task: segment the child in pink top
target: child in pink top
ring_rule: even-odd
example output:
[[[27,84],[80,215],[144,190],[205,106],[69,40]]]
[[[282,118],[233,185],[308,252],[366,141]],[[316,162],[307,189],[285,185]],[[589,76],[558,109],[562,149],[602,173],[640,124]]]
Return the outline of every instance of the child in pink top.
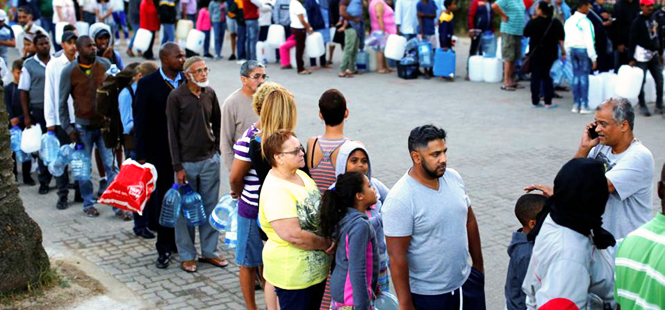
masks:
[[[204,5],[200,10],[198,14],[198,18],[196,24],[196,29],[203,32],[205,34],[204,47],[203,51],[204,57],[213,58],[213,57],[209,52],[211,33],[211,29],[212,25],[208,9]]]

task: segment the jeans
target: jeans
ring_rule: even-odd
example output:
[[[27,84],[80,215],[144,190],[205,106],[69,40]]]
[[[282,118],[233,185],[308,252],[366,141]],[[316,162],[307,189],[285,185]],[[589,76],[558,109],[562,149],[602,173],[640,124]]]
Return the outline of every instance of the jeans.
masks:
[[[246,26],[244,25],[238,25],[237,30],[237,59],[240,60],[247,59],[246,54]]]
[[[359,45],[359,41],[356,30],[352,27],[348,27],[344,32],[345,36],[345,42],[343,59],[342,63],[340,67],[340,73],[346,70],[355,71],[356,69],[356,57]]]
[[[211,36],[211,30],[204,30],[201,32],[203,32],[205,36],[204,39],[203,54],[202,56],[208,55],[209,53],[210,44]]]
[[[645,98],[644,86],[646,82],[647,77],[646,72],[649,71],[653,77],[656,85],[656,107],[662,110],[663,106],[663,67],[659,60],[659,56],[657,55],[647,62],[637,62],[637,66],[644,71],[644,77],[640,93],[638,98],[639,106],[642,107],[646,107]]]
[[[162,24],[164,34],[163,32],[163,37],[161,43],[162,44],[169,42],[175,42],[175,24]]]
[[[129,37],[126,20],[126,15],[124,11],[120,11],[116,12],[113,12],[112,15],[116,27],[115,30],[115,39],[118,40],[120,39],[120,34],[119,29],[122,28],[125,40]]]
[[[84,145],[88,158],[93,158],[91,157],[93,146],[94,146],[99,150],[104,168],[106,172],[107,179],[109,184],[112,182],[117,174],[117,169],[114,165],[114,157],[113,150],[106,148],[104,142],[102,133],[100,128],[90,127],[84,127],[80,125],[76,125],[76,129],[80,134],[79,139]],[[79,180],[81,193],[84,200],[83,205],[83,209],[84,211],[93,206],[94,206],[95,202],[93,198],[93,186],[92,182],[89,178],[88,180]],[[121,210],[113,208],[117,212]]]
[[[573,72],[572,88],[575,106],[588,108],[589,75],[591,72],[591,62],[588,57],[586,49],[576,48],[571,48],[570,57],[572,62]]]
[[[187,181],[193,190],[201,195],[206,217],[210,216],[217,203],[219,198],[220,172],[220,155],[216,152],[212,157],[198,162],[183,162],[182,165],[185,170]],[[196,228],[187,226],[184,216],[180,216],[177,221],[175,231],[176,244],[181,261],[195,260],[197,256],[195,245]],[[219,232],[206,222],[199,227],[199,234],[201,246],[202,257],[207,258],[213,258],[218,257],[217,248],[219,237]]]
[[[254,20],[245,20],[246,26],[246,40],[247,60],[257,60],[256,47],[258,40],[259,32],[260,26],[259,28],[258,20],[254,19]]]
[[[136,34],[140,26],[138,25],[140,24],[132,24],[133,35],[129,44],[128,49],[130,50],[134,49],[133,48],[134,41],[136,37]]]
[[[533,65],[531,68],[531,98],[533,106],[538,105],[540,100],[541,86],[545,104],[548,105],[552,104],[552,100],[554,92],[554,87],[553,80],[550,74],[550,72],[553,62],[552,60],[537,61],[534,57],[532,60]]]
[[[198,15],[195,14],[185,14],[187,15],[187,19],[192,21],[194,23],[193,28],[194,29],[196,29],[196,24],[197,20],[196,16]]]
[[[215,46],[214,48],[216,57],[221,57],[226,27],[226,23],[224,22],[213,22],[213,28],[215,36],[214,41]]]
[[[83,21],[88,23],[90,25],[96,23],[96,16],[94,12],[91,12],[83,11]]]

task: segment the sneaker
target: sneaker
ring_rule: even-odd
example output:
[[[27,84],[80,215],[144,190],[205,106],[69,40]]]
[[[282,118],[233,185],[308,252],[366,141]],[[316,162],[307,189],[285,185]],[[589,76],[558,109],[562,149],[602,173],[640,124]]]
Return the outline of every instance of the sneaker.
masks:
[[[63,210],[68,208],[68,204],[67,199],[63,197],[64,198],[60,198],[56,204],[56,208],[59,210]]]
[[[23,180],[23,184],[30,186],[32,186],[36,185],[36,183],[32,177],[28,178],[24,178]]]
[[[592,114],[593,112],[593,110],[592,110],[587,107],[582,107],[579,112],[581,114]]]
[[[233,54],[227,59],[230,61],[236,60],[236,58],[235,54]]]
[[[213,59],[215,58],[213,55],[208,53],[209,54],[205,54],[204,57],[204,58]]]
[[[49,186],[45,184],[41,184],[43,185],[40,185],[38,192],[40,195],[44,195],[48,194],[49,190]]]
[[[92,206],[85,209],[84,210],[83,212],[87,214],[88,217],[98,217],[100,214],[98,210],[93,206]]]
[[[640,106],[639,113],[640,111],[640,114],[646,117],[650,117],[651,115],[650,111],[649,111],[648,107],[644,106]]]
[[[99,184],[97,195],[99,198],[103,194],[106,189],[108,185],[108,181],[105,179],[100,179]]]
[[[580,107],[578,105],[574,105],[572,109],[571,110],[572,113],[580,113]]]

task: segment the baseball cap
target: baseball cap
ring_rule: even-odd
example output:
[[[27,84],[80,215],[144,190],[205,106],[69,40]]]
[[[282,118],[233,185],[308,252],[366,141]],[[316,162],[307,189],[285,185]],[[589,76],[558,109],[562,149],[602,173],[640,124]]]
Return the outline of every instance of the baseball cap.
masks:
[[[640,5],[651,6],[655,4],[655,1],[653,0],[640,0]]]
[[[74,31],[65,31],[62,36],[61,39],[62,39],[61,42],[66,42],[72,39],[72,38],[77,39],[78,37]]]
[[[5,11],[4,10],[0,10],[0,21],[4,21],[2,22],[6,21],[7,17],[7,15]]]

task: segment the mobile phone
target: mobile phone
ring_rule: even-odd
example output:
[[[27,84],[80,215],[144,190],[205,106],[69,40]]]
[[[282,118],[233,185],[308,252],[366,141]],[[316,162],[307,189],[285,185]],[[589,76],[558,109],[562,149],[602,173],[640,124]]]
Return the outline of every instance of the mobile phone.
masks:
[[[588,132],[589,136],[592,140],[598,138],[598,133],[596,131],[597,125],[592,125],[592,126],[588,128]]]

